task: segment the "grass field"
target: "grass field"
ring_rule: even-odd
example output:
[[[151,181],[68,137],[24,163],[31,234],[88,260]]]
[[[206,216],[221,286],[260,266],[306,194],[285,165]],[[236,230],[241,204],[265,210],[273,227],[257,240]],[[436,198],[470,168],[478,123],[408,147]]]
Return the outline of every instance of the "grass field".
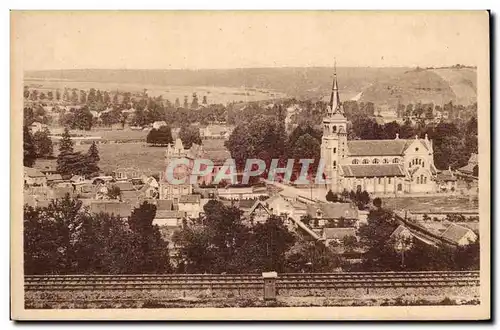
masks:
[[[97,128],[98,129],[93,129],[89,131],[79,130],[71,130],[70,134],[80,135],[81,136],[98,136],[105,140],[110,140],[133,139],[140,139],[145,141],[148,133],[148,131],[141,131],[126,129],[128,130],[105,130]],[[51,131],[52,134],[62,134],[65,128],[52,128]]]
[[[145,174],[156,174],[165,169],[165,152],[166,148],[162,147],[151,147],[146,145],[146,143],[125,143],[121,144],[98,144],[100,159],[99,166],[103,172],[112,172],[119,168],[134,168]],[[203,145],[206,150],[215,150],[223,148],[224,140],[204,140]],[[89,145],[75,145],[75,151],[87,152]]]
[[[446,196],[434,196],[432,197],[409,197],[387,198],[382,198],[383,204],[386,207],[390,209],[404,209],[416,211],[424,211],[431,210],[435,211],[442,210],[478,210],[478,204],[477,200],[469,201],[468,197]]]

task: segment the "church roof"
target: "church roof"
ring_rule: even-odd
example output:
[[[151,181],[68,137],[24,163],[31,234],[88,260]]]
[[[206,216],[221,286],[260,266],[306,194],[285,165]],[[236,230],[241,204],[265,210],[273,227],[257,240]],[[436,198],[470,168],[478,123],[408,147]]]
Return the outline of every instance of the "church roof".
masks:
[[[391,177],[398,176],[403,177],[405,176],[404,172],[402,168],[399,164],[374,164],[372,165],[341,165],[341,167],[345,177]]]
[[[403,155],[403,153],[413,140],[397,139],[392,140],[355,140],[347,141],[348,151],[350,156],[398,156]]]

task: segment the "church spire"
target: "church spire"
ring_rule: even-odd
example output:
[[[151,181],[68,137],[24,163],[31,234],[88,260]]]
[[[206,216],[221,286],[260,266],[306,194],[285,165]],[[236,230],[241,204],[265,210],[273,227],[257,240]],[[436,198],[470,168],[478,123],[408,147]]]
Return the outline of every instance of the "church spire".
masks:
[[[338,86],[336,68],[336,60],[335,58],[334,67],[334,76],[332,85],[332,89],[330,101],[330,108],[332,113],[334,113],[338,112],[342,114],[341,104],[339,95],[338,90]]]

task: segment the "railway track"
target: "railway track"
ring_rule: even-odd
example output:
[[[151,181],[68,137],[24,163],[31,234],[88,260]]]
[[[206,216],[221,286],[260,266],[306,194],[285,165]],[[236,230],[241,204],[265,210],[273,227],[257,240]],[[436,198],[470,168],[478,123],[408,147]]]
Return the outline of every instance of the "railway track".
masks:
[[[263,288],[263,280],[260,274],[233,274],[229,275],[197,274],[181,275],[173,274],[165,275],[57,275],[25,276],[24,286],[26,291],[73,291],[96,290],[221,290],[259,289]],[[276,280],[277,289],[335,289],[358,288],[425,287],[446,287],[479,286],[479,272],[473,271],[464,271],[462,272],[398,272],[364,273],[344,273],[280,274]]]

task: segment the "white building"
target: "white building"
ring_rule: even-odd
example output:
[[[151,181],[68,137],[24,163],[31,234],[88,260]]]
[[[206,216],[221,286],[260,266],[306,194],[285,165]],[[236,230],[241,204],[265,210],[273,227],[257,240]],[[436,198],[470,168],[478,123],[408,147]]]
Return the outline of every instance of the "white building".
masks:
[[[437,170],[434,165],[432,141],[428,139],[427,135],[422,139],[416,137],[412,139],[401,139],[397,136],[392,140],[347,140],[347,120],[339,97],[337,79],[335,73],[331,96],[327,114],[323,121],[323,133],[321,149],[321,157],[325,162],[325,177],[330,180],[329,187],[333,192],[341,193],[344,189],[349,190],[365,190],[371,193],[389,194],[398,193],[416,193],[435,192],[437,188],[435,181]]]

